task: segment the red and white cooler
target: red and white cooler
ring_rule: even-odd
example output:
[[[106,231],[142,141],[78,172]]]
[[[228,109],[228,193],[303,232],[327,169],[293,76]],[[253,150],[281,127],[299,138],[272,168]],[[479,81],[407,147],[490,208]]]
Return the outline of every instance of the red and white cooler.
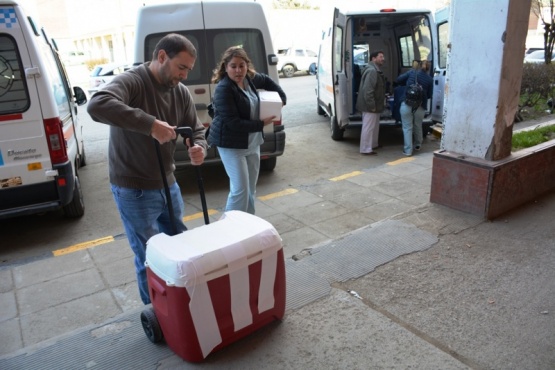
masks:
[[[285,269],[281,237],[272,225],[259,217],[241,211],[228,211],[216,222],[196,228],[174,236],[159,233],[147,242],[146,260],[148,284],[153,310],[167,344],[175,353],[187,361],[196,362],[202,361],[210,354],[228,345],[273,321],[282,319],[285,311]]]

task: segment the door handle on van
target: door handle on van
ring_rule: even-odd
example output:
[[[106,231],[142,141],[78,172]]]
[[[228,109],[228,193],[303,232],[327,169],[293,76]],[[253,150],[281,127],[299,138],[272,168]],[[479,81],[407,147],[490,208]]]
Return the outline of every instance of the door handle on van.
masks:
[[[26,77],[30,77],[31,76],[35,77],[40,77],[40,71],[38,67],[31,67],[25,69],[25,73]]]
[[[277,65],[278,63],[278,58],[275,54],[272,54],[268,55],[268,64],[271,65]]]

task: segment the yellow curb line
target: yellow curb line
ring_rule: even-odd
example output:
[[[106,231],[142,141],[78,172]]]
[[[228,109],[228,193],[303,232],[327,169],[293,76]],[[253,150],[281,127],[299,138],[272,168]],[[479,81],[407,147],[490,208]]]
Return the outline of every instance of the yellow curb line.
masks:
[[[292,189],[287,189],[279,192],[273,193],[263,196],[258,197],[259,200],[263,201],[273,199],[282,196],[293,194],[299,192],[297,191],[299,190],[295,189],[290,188]]]
[[[339,181],[343,180],[363,174],[363,172],[361,171],[354,171],[350,173],[349,173],[336,177],[329,179],[331,181]]]

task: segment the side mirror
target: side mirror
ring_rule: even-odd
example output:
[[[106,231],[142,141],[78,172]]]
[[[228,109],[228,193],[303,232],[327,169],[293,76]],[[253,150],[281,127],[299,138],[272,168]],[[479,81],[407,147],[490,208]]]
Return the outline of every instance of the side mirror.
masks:
[[[78,106],[79,105],[80,106],[85,104],[86,102],[87,104],[87,97],[83,89],[77,86],[75,86],[74,88],[73,86],[75,100]]]

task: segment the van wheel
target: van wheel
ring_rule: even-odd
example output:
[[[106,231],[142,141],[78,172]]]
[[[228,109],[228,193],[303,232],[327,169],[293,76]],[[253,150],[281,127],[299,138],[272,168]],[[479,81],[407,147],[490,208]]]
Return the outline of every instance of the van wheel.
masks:
[[[87,162],[86,161],[86,154],[84,145],[82,145],[79,159],[79,167],[83,167],[86,166]]]
[[[294,66],[293,66],[289,64],[287,65],[286,65],[282,68],[282,72],[285,78],[290,78],[294,76],[295,70]]]
[[[84,204],[82,190],[80,186],[80,181],[77,175],[75,178],[75,183],[72,201],[62,208],[66,216],[71,218],[75,218],[83,216],[84,214],[85,205]]]
[[[317,101],[317,114],[322,116],[325,115],[325,111],[324,110]]]
[[[275,169],[277,161],[277,157],[272,157],[260,161],[260,169],[264,171],[272,171]]]
[[[344,133],[344,129],[341,129],[338,124],[337,120],[335,116],[331,116],[331,136],[333,140],[338,141],[343,140]]]

